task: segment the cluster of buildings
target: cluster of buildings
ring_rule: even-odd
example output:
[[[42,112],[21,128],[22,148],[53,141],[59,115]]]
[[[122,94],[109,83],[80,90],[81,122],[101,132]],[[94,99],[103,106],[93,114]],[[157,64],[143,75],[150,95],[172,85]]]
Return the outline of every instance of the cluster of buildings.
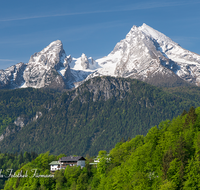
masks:
[[[81,168],[85,167],[85,163],[86,159],[84,157],[80,156],[69,156],[67,157],[63,157],[61,158],[57,161],[53,161],[49,164],[50,166],[50,170],[53,175],[55,171],[63,169],[66,169],[67,166],[71,166],[69,167],[76,166],[80,166]],[[96,158],[94,158],[94,162],[88,164],[93,165],[97,166],[97,165],[100,160],[100,158],[98,157]],[[107,154],[107,158],[106,159],[108,163],[110,161],[109,154]]]
[[[86,159],[84,157],[80,156],[70,156],[66,157],[63,157],[61,158],[57,161],[53,161],[48,165],[50,165],[50,169],[51,173],[53,173],[57,170],[65,169],[68,166],[80,166],[81,168],[85,167],[85,161]]]

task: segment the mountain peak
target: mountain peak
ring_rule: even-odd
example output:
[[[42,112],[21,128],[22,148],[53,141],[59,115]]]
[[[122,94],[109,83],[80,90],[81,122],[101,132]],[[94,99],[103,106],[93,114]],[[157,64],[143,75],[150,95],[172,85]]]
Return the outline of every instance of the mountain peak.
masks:
[[[64,51],[62,42],[60,40],[56,40],[56,41],[51,42],[48,46],[41,51],[32,55],[29,61],[28,65],[33,64],[39,64],[44,66],[53,67],[57,66],[58,64],[62,62],[63,64],[64,59],[66,56],[65,51]]]
[[[41,53],[46,53],[50,51],[57,52],[63,51],[63,45],[61,41],[60,40],[56,40],[56,41],[51,42],[48,46],[41,51]]]
[[[62,81],[62,76],[58,77],[59,73],[56,73],[56,70],[58,70],[65,65],[67,68],[68,64],[66,61],[66,55],[61,41],[60,40],[56,40],[51,43],[45,48],[41,51],[32,55],[30,59],[24,72],[23,76],[25,80],[25,83],[23,87],[32,87],[39,88],[44,87],[50,85],[53,80],[56,81],[56,80],[60,82],[63,86]]]
[[[145,26],[150,27],[145,23],[143,23],[142,26],[147,27]]]
[[[141,31],[146,35],[151,38],[157,40],[158,42],[162,42],[176,44],[176,45],[178,44],[174,42],[168,37],[162,33],[158,31],[144,23],[143,24],[143,25],[138,28]]]
[[[110,75],[124,77],[129,77],[139,79],[145,81],[153,81],[152,84],[155,84],[155,81],[165,81],[166,77],[170,80],[176,79],[178,77],[192,84],[195,84],[199,86],[200,82],[200,56],[186,50],[180,47],[177,43],[173,42],[170,38],[160,32],[156,30],[144,23],[143,25],[138,27],[134,25],[126,36],[126,38],[117,43],[115,47],[111,53],[107,56],[97,60],[97,61],[103,68],[98,70],[99,75]]]
[[[52,42],[48,45],[50,46],[53,45],[58,45],[62,44],[62,41],[60,40],[56,40]]]
[[[87,56],[83,53],[81,56],[81,65],[84,70],[89,68],[89,62]]]
[[[86,59],[87,59],[87,56],[83,53],[82,52],[81,58]]]

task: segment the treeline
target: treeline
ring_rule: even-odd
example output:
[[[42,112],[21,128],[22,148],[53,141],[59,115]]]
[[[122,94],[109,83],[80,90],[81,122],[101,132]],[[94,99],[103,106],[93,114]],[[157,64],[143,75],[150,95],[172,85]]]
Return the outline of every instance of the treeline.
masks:
[[[9,176],[11,169],[14,173],[16,171],[24,165],[33,160],[38,156],[38,154],[34,152],[28,153],[30,152],[26,152],[22,153],[23,152],[17,153],[18,152],[14,153],[0,153],[0,175],[3,175],[3,177],[0,177],[0,189],[3,189],[5,181],[7,180],[7,177],[4,176]]]
[[[88,164],[92,161],[88,156],[86,166],[83,170],[79,167],[67,167],[65,170],[57,171],[54,177],[50,178],[38,178],[34,177],[20,178],[11,178],[6,184],[5,189],[59,189],[92,190],[131,189],[136,190],[140,189],[157,190],[183,190],[194,189],[198,190],[200,187],[200,117],[200,107],[195,110],[192,106],[188,113],[185,111],[179,116],[171,120],[162,121],[158,126],[151,128],[146,136],[139,135],[132,139],[125,142],[121,141],[108,153],[105,151],[99,151],[98,159],[100,160],[96,167]],[[59,159],[47,153],[42,154],[33,161],[25,165],[19,170],[28,171],[34,168],[37,168],[38,174],[49,175],[50,173],[48,164],[54,159]]]

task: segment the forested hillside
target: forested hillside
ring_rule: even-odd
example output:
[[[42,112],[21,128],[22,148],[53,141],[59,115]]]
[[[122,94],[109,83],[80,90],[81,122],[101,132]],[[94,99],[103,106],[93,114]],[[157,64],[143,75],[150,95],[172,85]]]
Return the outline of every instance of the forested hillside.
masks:
[[[49,156],[48,152],[40,155],[33,161],[23,166],[17,173],[21,170],[24,172],[29,170],[30,177],[22,178],[11,178],[6,184],[5,189],[64,189],[89,190],[131,189],[136,190],[140,189],[145,190],[186,190],[191,189],[198,190],[200,187],[200,163],[199,159],[200,155],[200,106],[195,110],[192,106],[187,114],[186,110],[179,116],[170,120],[163,121],[158,125],[150,129],[146,136],[138,135],[134,138],[125,142],[120,142],[116,144],[115,148],[109,151],[109,156],[106,151],[100,151],[98,156],[100,161],[97,165],[97,168],[89,164],[92,160],[87,156],[86,167],[82,169],[76,166],[72,167],[68,166],[65,170],[57,171],[53,178],[41,178],[32,177],[31,169],[37,169],[39,175],[50,175],[48,163],[59,157]]]
[[[30,88],[24,88],[26,89],[5,90],[0,90],[0,135],[1,135],[8,125],[14,122],[17,118],[17,117],[22,116],[26,117],[27,122],[33,118],[36,114],[36,112],[42,109],[40,105],[43,105],[45,101],[49,100],[50,101],[56,101],[56,95],[57,93],[47,89],[43,90],[36,89]]]
[[[197,90],[192,92],[189,98],[185,95],[180,95],[172,91],[168,92],[140,81],[131,79],[104,77],[96,77],[86,82],[73,91],[65,92],[55,100],[50,98],[46,100],[41,108],[42,116],[21,129],[20,131],[10,134],[0,142],[0,147],[2,152],[9,151],[7,152],[33,151],[40,153],[48,151],[52,154],[58,155],[61,153],[67,154],[86,155],[87,153],[91,155],[96,155],[100,149],[104,149],[108,151],[116,145],[122,138],[126,139],[135,137],[137,135],[146,135],[149,129],[154,126],[159,124],[161,120],[171,119],[181,113],[183,109],[188,110],[192,106],[196,107],[200,105],[200,99],[198,100],[198,95]],[[15,126],[10,126],[10,132]],[[185,92],[178,91],[180,94]]]

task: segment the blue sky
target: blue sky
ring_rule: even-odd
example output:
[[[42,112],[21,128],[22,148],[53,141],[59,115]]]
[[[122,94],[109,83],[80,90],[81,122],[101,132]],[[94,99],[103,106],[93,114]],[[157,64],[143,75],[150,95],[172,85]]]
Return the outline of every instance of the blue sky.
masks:
[[[133,25],[141,26],[144,23],[163,33],[179,44],[184,48],[194,52],[200,54],[200,0],[167,0],[139,0],[141,1],[130,0],[69,0],[0,0],[0,69],[4,69],[19,62],[27,63],[31,55],[42,50],[53,41],[58,39],[62,41],[66,54],[75,57],[80,57],[83,52],[89,57],[96,59],[105,56],[111,52],[116,44],[125,37]]]

